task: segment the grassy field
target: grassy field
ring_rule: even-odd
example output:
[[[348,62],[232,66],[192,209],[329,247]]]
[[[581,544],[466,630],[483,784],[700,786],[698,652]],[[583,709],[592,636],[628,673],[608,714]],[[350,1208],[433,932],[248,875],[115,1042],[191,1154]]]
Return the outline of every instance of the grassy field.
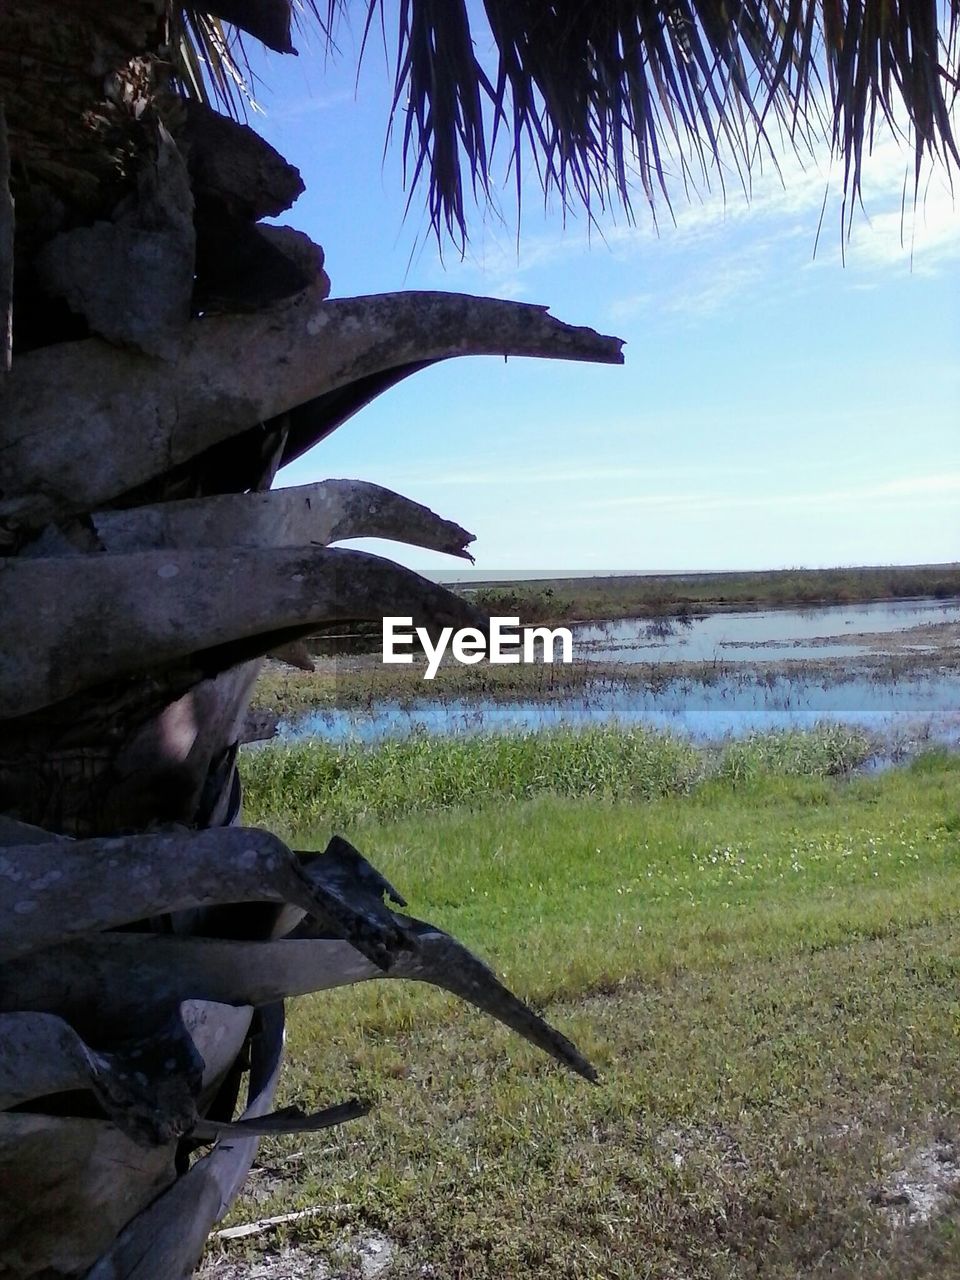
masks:
[[[431,990],[386,981],[295,1004],[285,1100],[319,1106],[358,1092],[379,1104],[372,1117],[319,1138],[269,1142],[234,1221],[320,1204],[329,1208],[269,1244],[336,1256],[349,1238],[383,1232],[396,1247],[392,1278],[595,1277],[937,1277],[960,1273],[959,1201],[947,1188],[925,1222],[916,1215],[923,1195],[958,1178],[960,1079],[960,760],[937,754],[877,777],[833,777],[825,744],[800,748],[756,742],[684,783],[622,795],[618,784],[590,797],[542,791],[520,801],[485,795],[466,807],[378,820],[374,803],[344,804],[336,824],[407,894],[414,912],[449,929],[492,962],[509,983],[580,1044],[602,1072],[598,1088],[566,1076],[514,1037]],[[259,791],[263,820],[283,819],[301,845],[322,845],[330,831],[298,797],[271,814],[279,792]],[[382,773],[353,794],[369,797]],[[234,1260],[259,1246],[231,1245]]]

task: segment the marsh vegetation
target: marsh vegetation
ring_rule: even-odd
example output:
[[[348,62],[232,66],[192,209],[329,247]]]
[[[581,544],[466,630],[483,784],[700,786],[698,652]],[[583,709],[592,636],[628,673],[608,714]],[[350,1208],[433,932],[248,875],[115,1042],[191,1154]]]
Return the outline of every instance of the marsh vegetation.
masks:
[[[650,617],[728,608],[774,608],[794,605],[843,604],[931,597],[938,599],[960,598],[960,564],[821,569],[794,568],[774,571],[715,573],[627,574],[591,577],[560,577],[515,583],[483,582],[478,575],[463,580],[477,602],[494,615],[519,614],[525,622]]]
[[[275,664],[260,677],[257,705],[278,715],[285,740],[372,741],[424,732],[437,734],[522,733],[561,726],[636,725],[672,730],[703,742],[767,730],[812,728],[821,721],[838,722],[880,735],[895,756],[910,739],[960,743],[960,601],[927,599],[905,602],[709,614],[701,619],[614,620],[575,627],[574,663],[503,666],[442,663],[433,681],[424,682],[422,661],[406,667],[382,666],[375,657],[318,660],[316,671],[306,672]]]

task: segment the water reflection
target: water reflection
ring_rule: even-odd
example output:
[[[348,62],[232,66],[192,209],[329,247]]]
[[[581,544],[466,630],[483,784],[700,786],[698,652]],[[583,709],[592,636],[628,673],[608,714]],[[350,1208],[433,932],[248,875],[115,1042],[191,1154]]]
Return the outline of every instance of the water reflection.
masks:
[[[574,655],[586,660],[632,662],[774,661],[850,657],[885,651],[884,643],[866,639],[866,635],[894,637],[908,628],[960,622],[960,603],[955,601],[919,600],[846,605],[730,612],[659,619],[632,619],[573,625]],[[927,645],[921,635],[912,649],[934,649],[938,646],[932,637]],[[864,635],[863,641],[840,639]]]
[[[420,731],[435,734],[530,731],[560,725],[578,726],[614,722],[673,730],[703,742],[760,731],[810,727],[825,720],[868,728],[893,743],[905,735],[921,733],[949,745],[960,746],[960,671],[946,669],[884,676],[853,664],[828,672],[784,673],[764,664],[789,659],[853,658],[885,648],[956,652],[953,636],[932,629],[936,624],[960,623],[960,601],[927,600],[743,612],[584,624],[574,627],[574,658],[616,663],[721,662],[726,670],[696,676],[669,676],[653,685],[606,679],[590,681],[561,697],[521,701],[425,697],[415,703],[383,701],[361,709],[318,711],[280,727],[284,738],[357,739],[370,742]],[[908,638],[896,634],[917,627]]]
[[[408,705],[382,701],[369,709],[317,711],[296,722],[281,725],[281,734],[286,740],[314,737],[335,741],[349,739],[371,742],[421,731],[433,734],[528,731],[559,725],[580,726],[601,723],[642,724],[678,732],[699,741],[713,741],[757,731],[810,727],[825,720],[868,728],[889,740],[908,734],[921,733],[949,745],[960,746],[960,672],[902,677],[894,682],[857,677],[834,679],[810,677],[766,676],[761,672],[745,672],[708,681],[686,678],[667,680],[656,688],[613,684],[589,686],[560,700],[499,702],[489,699],[428,700]]]

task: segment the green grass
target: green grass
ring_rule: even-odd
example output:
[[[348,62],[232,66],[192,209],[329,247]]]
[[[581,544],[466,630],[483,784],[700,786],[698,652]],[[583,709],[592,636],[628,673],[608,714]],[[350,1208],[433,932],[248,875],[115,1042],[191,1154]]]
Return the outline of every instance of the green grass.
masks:
[[[422,733],[370,747],[359,744],[332,744],[314,740],[285,744],[273,743],[242,753],[241,762],[245,809],[249,822],[288,831],[324,817],[339,824],[370,816],[389,820],[410,813],[527,799],[542,793],[571,797],[645,799],[686,791],[713,774],[741,781],[761,773],[823,775],[839,773],[863,761],[872,751],[870,739],[859,731],[827,725],[813,731],[759,735],[732,743],[718,752],[704,754],[681,738],[644,729],[605,725],[587,729],[566,728],[514,734],[435,737]]]
[[[930,1222],[905,1228],[872,1201],[921,1148],[960,1142],[960,931],[960,760],[938,753],[876,778],[798,777],[798,756],[765,742],[767,767],[719,770],[691,788],[631,801],[540,794],[531,799],[376,822],[368,817],[337,824],[409,897],[412,910],[459,935],[582,1046],[603,1074],[597,1089],[563,1074],[522,1042],[432,990],[385,982],[300,1001],[293,1012],[285,1100],[318,1106],[359,1091],[379,1103],[372,1118],[316,1138],[268,1143],[253,1192],[233,1213],[238,1220],[320,1202],[330,1213],[299,1225],[298,1246],[323,1253],[351,1234],[384,1230],[400,1248],[392,1277],[583,1277],[791,1278],[800,1275],[937,1278],[960,1271],[960,1217],[950,1197]],[[330,828],[311,819],[296,833],[301,844],[323,845]]]

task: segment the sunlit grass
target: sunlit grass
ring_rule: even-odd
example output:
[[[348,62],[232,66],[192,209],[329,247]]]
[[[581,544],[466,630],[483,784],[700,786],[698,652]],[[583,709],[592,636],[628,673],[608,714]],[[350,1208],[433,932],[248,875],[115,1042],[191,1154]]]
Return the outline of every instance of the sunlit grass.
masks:
[[[323,1250],[353,1234],[384,1230],[399,1248],[391,1277],[657,1277],[726,1278],[837,1275],[933,1279],[960,1271],[960,1242],[949,1198],[930,1223],[905,1230],[873,1201],[918,1148],[960,1141],[960,1036],[960,760],[939,753],[877,777],[800,776],[807,744],[765,742],[742,748],[704,780],[640,800],[545,794],[381,821],[357,813],[345,823],[307,819],[294,834],[300,845],[322,845],[335,824],[409,896],[412,911],[459,935],[586,1051],[602,1072],[598,1089],[566,1075],[513,1036],[430,989],[386,981],[298,1002],[292,1016],[287,1097],[311,1107],[359,1092],[379,1104],[372,1118],[320,1138],[268,1144],[266,1163],[298,1153],[234,1212],[239,1219],[321,1202],[334,1208],[297,1228],[300,1247]]]
[[[713,774],[741,781],[761,773],[824,776],[840,773],[863,761],[873,748],[864,733],[837,725],[811,731],[757,735],[706,756],[680,737],[639,728],[614,726],[557,729],[526,733],[436,737],[420,734],[371,746],[310,741],[271,744],[242,753],[241,764],[247,821],[287,830],[324,818],[337,824],[368,817],[391,819],[409,813],[478,806],[494,801],[516,801],[544,794],[573,798],[646,799],[688,791]]]

